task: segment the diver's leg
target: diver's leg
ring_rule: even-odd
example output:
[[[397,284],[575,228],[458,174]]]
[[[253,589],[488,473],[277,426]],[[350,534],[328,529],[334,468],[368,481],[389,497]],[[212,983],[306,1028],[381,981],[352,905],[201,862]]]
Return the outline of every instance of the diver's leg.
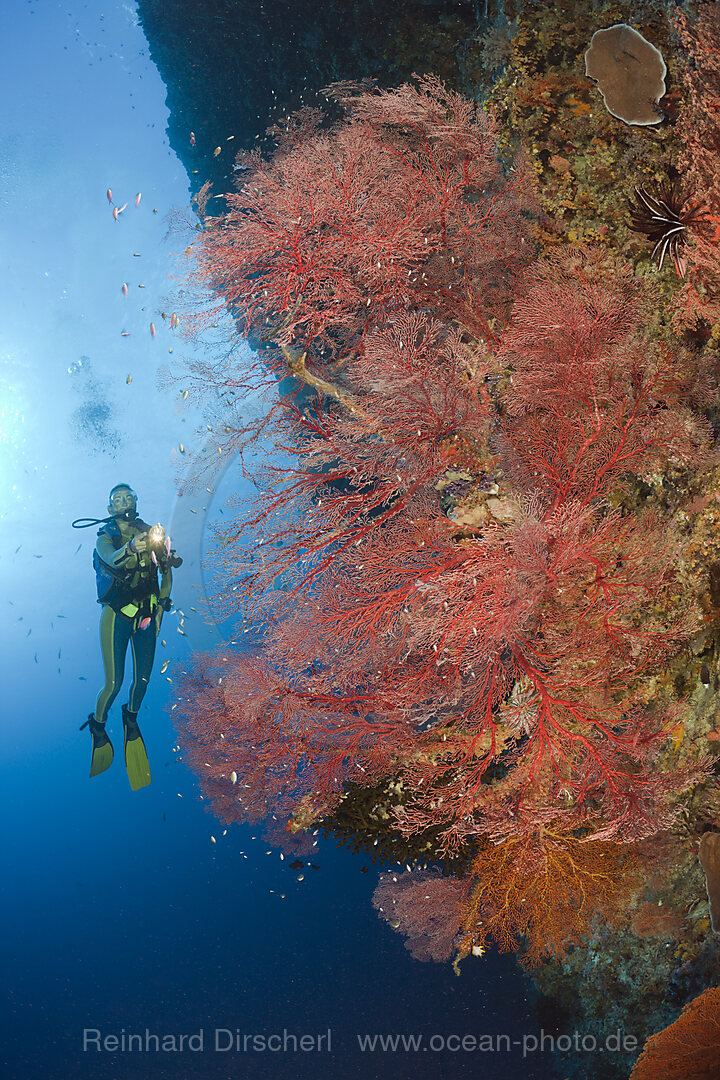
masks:
[[[100,621],[100,634],[101,652],[105,673],[105,684],[98,696],[95,714],[95,721],[103,724],[106,720],[108,711],[120,690],[124,676],[125,657],[130,636],[131,624],[120,616],[108,605],[103,605]]]
[[[133,679],[130,691],[128,706],[129,712],[137,714],[146,692],[153,667],[156,643],[156,635],[154,631],[154,621],[144,630],[138,630],[133,633],[130,639],[133,661]]]
[[[105,673],[105,684],[98,697],[96,712],[89,715],[88,720],[80,729],[89,726],[92,739],[92,751],[90,777],[95,777],[108,769],[113,761],[113,747],[106,730],[107,711],[119,691],[122,682],[124,670],[124,659],[127,647],[128,633],[119,625],[122,621],[109,606],[105,605],[102,610],[100,620],[100,630],[101,652]]]
[[[151,774],[145,746],[137,722],[137,714],[147,688],[153,664],[155,648],[154,624],[144,630],[136,630],[130,638],[133,660],[133,677],[128,706],[123,706],[124,741],[125,761],[129,781],[132,789],[137,790],[151,783]]]

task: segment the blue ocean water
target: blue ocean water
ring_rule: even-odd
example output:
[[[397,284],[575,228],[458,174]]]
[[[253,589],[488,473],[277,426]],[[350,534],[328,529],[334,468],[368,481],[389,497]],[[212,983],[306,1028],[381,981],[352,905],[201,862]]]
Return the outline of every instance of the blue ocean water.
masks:
[[[226,832],[206,813],[193,777],[174,754],[172,676],[190,653],[218,641],[218,630],[189,612],[203,588],[203,504],[181,495],[184,454],[200,447],[198,407],[158,388],[158,369],[204,352],[171,333],[166,318],[178,294],[178,252],[185,244],[174,223],[189,208],[189,179],[166,141],[165,89],[151,61],[131,3],[56,3],[52,0],[7,0],[0,87],[6,108],[0,150],[0,251],[4,269],[0,305],[0,648],[2,656],[2,967],[6,992],[0,1059],[7,1080],[64,1079],[81,1073],[106,1078],[278,1077],[436,1077],[444,1075],[542,1080],[552,1072],[548,1053],[523,1057],[522,1044],[540,1034],[534,990],[510,957],[493,955],[465,963],[459,979],[448,966],[417,963],[370,906],[377,873],[360,874],[361,860],[321,839],[303,882],[255,832],[238,826]],[[122,480],[137,488],[141,516],[166,523],[186,564],[176,576],[175,605],[187,614],[183,636],[176,615],[165,622],[162,650],[139,718],[151,758],[153,784],[132,794],[122,764],[119,697],[109,719],[117,757],[111,771],[89,782],[89,733],[80,732],[102,680],[91,556],[96,530],[71,530],[73,518],[105,515],[108,489]],[[423,1037],[419,1049],[361,1051],[358,1038],[380,1034]],[[498,1052],[464,1049],[456,1036],[507,1035]],[[206,513],[217,516],[233,482],[232,468]],[[317,1040],[295,1051],[291,1036],[304,1036]]]

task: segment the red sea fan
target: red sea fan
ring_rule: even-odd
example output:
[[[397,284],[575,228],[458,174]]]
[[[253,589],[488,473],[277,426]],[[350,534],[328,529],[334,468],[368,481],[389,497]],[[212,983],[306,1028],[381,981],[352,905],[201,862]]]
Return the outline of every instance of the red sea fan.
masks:
[[[642,476],[670,460],[678,464],[701,463],[709,429],[686,405],[688,358],[679,350],[675,354],[642,341],[641,332],[649,301],[627,266],[611,262],[589,249],[578,249],[543,263],[528,275],[526,294],[519,300],[499,357],[512,369],[512,385],[507,396],[508,420],[498,440],[508,453],[518,483],[542,495],[554,507],[570,499],[592,504],[617,487],[631,474]]]
[[[238,315],[243,329],[301,350],[313,349],[313,364],[322,364],[357,348],[367,328],[382,323],[390,313],[416,307],[457,320],[478,336],[491,336],[490,321],[505,310],[514,273],[529,257],[525,219],[532,199],[525,169],[504,169],[497,156],[495,124],[486,113],[445,88],[438,79],[428,76],[397,90],[361,93],[345,101],[347,117],[332,129],[312,132],[266,162],[253,159],[237,193],[227,195],[228,212],[222,217],[208,219],[194,250],[197,261],[194,281],[211,289]]]
[[[285,406],[277,439],[286,461],[267,463],[259,478],[259,498],[247,521],[225,528],[219,550],[231,587],[225,589],[227,611],[247,605],[263,628],[263,652],[235,660],[219,695],[211,680],[182,702],[190,754],[217,806],[252,818],[271,810],[307,822],[335,809],[349,780],[399,778],[405,792],[396,827],[408,837],[434,827],[440,853],[453,854],[469,841],[493,835],[498,811],[516,823],[526,808],[576,829],[592,820],[600,835],[628,842],[667,826],[671,775],[651,776],[664,725],[633,698],[633,681],[659,661],[689,629],[672,611],[673,545],[653,518],[612,512],[604,499],[631,474],[641,475],[667,457],[700,463],[703,429],[681,402],[683,381],[663,355],[652,355],[637,336],[647,301],[624,267],[579,250],[529,272],[499,355],[513,381],[504,404],[488,393],[486,378],[498,373],[486,343],[468,344],[461,333],[422,311],[377,309],[363,329],[362,345],[337,367],[329,405]],[[362,123],[380,123],[383,151],[393,157],[409,138],[412,183],[425,184],[424,168],[441,160],[434,151],[439,104],[422,100],[427,129],[419,134],[414,114],[389,135],[371,108]],[[462,524],[447,518],[438,494],[454,452],[461,454],[463,475],[471,490]],[[243,783],[241,798],[227,788],[231,769]],[[259,541],[250,552],[240,545],[250,529]],[[203,718],[202,695],[209,695],[209,722]],[[332,309],[314,305],[321,322]],[[459,168],[455,150],[445,165]],[[316,332],[335,334],[327,321]],[[291,363],[306,364],[285,348]]]
[[[193,672],[176,680],[183,720],[180,743],[189,764],[199,775],[203,791],[221,820],[258,822],[273,814],[284,822],[302,804],[306,819],[314,820],[313,806],[326,811],[341,799],[345,782],[363,777],[372,783],[391,772],[397,756],[408,753],[412,741],[403,724],[379,720],[368,714],[361,695],[339,695],[311,674],[284,671],[260,656],[233,657],[230,665],[219,655],[198,659]]]

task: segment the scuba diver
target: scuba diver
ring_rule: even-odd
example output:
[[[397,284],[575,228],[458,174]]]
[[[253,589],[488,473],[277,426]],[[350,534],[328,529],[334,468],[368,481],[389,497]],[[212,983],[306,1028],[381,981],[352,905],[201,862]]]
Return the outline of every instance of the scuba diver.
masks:
[[[92,739],[91,778],[107,770],[113,762],[113,747],[106,730],[107,713],[122,687],[128,644],[132,650],[133,676],[128,703],[122,706],[125,763],[131,788],[134,792],[152,782],[145,745],[137,721],[137,715],[148,685],[153,665],[157,637],[164,612],[171,608],[172,568],[183,564],[170,547],[170,541],[161,525],[150,526],[137,515],[137,496],[128,484],[118,484],[110,491],[108,507],[109,517],[104,519],[78,519],[72,527],[82,528],[101,523],[93,558],[97,582],[98,601],[102,606],[100,621],[100,642],[106,681],[98,696],[96,707],[80,730],[89,727]]]

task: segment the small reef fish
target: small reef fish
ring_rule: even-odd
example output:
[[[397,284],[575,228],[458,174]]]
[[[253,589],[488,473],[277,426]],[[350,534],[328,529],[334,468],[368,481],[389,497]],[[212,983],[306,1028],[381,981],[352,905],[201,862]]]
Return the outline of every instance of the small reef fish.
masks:
[[[114,206],[112,213],[113,218],[116,222],[118,219],[118,208]]]
[[[196,143],[196,140],[194,131],[190,131],[190,135],[189,139],[191,147],[195,147]]]
[[[179,322],[178,317],[176,313],[172,313],[170,319],[170,328],[173,329],[177,326]]]
[[[123,282],[121,289],[123,296],[127,297],[128,293],[128,288],[127,283]]]
[[[232,771],[230,775],[230,779],[232,784],[236,784],[238,779],[236,771]]]
[[[126,384],[130,385],[132,382],[132,374],[128,374],[126,378]]]
[[[117,213],[119,214],[123,212],[127,207],[127,202],[117,209]]]
[[[221,148],[222,147],[218,146],[213,150],[213,154],[216,158],[221,152]]]
[[[189,392],[188,390],[184,390],[182,394],[182,398],[183,400],[187,399]]]
[[[150,322],[150,332],[153,339],[156,335],[156,328],[154,322]]]
[[[131,336],[130,333],[130,332],[125,331],[121,331],[121,336],[125,337],[127,336]]]
[[[110,188],[108,188],[106,192],[106,196],[109,203],[112,203],[112,192]]]
[[[138,192],[135,197],[134,203],[136,208],[137,207],[138,207],[140,203],[141,199],[141,192]]]

